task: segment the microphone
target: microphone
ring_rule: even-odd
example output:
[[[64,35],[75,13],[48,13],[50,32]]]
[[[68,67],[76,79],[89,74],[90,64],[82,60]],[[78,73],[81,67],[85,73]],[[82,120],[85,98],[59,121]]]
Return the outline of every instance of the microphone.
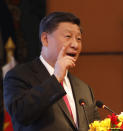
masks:
[[[80,99],[79,102],[80,106],[84,107],[83,108],[86,121],[88,128],[89,130],[89,123],[85,109],[85,106],[86,104],[84,99]]]
[[[97,102],[96,100],[96,105],[98,108],[102,108],[107,110],[110,111],[110,112],[115,114],[116,115],[118,114],[116,113],[110,109],[110,108],[103,104],[104,103],[98,100]]]

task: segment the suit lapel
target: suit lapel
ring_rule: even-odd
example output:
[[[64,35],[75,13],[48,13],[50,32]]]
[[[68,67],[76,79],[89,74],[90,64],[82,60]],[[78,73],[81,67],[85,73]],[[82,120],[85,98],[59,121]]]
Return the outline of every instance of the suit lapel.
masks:
[[[80,107],[79,102],[78,102],[80,98],[81,98],[79,94],[80,94],[79,91],[78,89],[77,91],[77,87],[75,90],[76,84],[74,81],[74,80],[70,74],[69,72],[68,75],[72,89],[73,94],[75,102],[77,114],[78,122],[78,127],[79,125],[80,114],[82,112],[83,112]],[[73,126],[75,129],[76,127],[75,123],[70,114],[65,103],[63,99],[61,99],[58,103],[61,109],[67,118]],[[77,112],[81,112],[79,113]]]
[[[76,126],[73,119],[72,118],[66,105],[63,99],[60,99],[58,102],[58,104],[59,106],[66,118],[75,129],[76,127]]]
[[[75,79],[69,72],[68,77],[69,77],[72,89],[75,102],[77,115],[78,125],[78,130],[81,131],[83,129],[85,129],[86,131],[87,127],[86,125],[87,125],[84,112],[83,108],[80,106],[79,102],[80,98],[81,100],[84,95],[84,92],[80,89],[83,87],[80,87],[79,82],[77,79]]]

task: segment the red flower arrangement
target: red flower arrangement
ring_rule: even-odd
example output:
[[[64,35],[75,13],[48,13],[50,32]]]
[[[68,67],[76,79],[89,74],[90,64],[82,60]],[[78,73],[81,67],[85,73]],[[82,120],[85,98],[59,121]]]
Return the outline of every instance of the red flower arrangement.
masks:
[[[120,121],[118,117],[118,116],[113,113],[112,115],[108,115],[108,118],[112,119],[111,120],[111,125],[112,129],[117,129],[115,128],[122,130],[123,130],[123,121]]]
[[[89,131],[123,131],[123,111],[120,115],[116,115],[116,114],[109,115],[107,116],[108,118],[103,119],[105,120],[99,121],[95,121],[88,126],[90,127]]]

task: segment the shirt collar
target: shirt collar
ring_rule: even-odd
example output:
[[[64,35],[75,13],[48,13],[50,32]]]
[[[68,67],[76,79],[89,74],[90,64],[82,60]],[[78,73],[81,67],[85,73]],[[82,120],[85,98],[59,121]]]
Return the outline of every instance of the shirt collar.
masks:
[[[55,74],[54,73],[54,68],[49,64],[47,62],[43,57],[44,56],[40,55],[40,59],[41,61],[44,65],[50,74],[51,75]],[[65,80],[67,78],[68,70],[66,71]]]
[[[50,74],[51,75],[53,75],[54,71],[54,68],[49,64],[47,62],[42,56],[43,55],[40,55],[40,59]]]

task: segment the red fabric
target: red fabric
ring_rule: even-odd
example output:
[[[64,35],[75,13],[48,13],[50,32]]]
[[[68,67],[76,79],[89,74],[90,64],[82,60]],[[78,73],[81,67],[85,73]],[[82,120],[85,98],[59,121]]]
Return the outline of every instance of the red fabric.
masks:
[[[74,120],[72,112],[68,99],[66,95],[63,97],[63,98],[66,104],[70,114],[73,120]]]
[[[68,100],[67,95],[66,95],[64,96],[63,97],[64,101],[67,107],[72,118],[74,120],[71,108]],[[61,84],[63,87],[64,89],[63,83],[62,81]]]
[[[13,126],[12,125],[11,118],[8,112],[5,110],[4,113],[4,127],[3,131],[13,131]]]

